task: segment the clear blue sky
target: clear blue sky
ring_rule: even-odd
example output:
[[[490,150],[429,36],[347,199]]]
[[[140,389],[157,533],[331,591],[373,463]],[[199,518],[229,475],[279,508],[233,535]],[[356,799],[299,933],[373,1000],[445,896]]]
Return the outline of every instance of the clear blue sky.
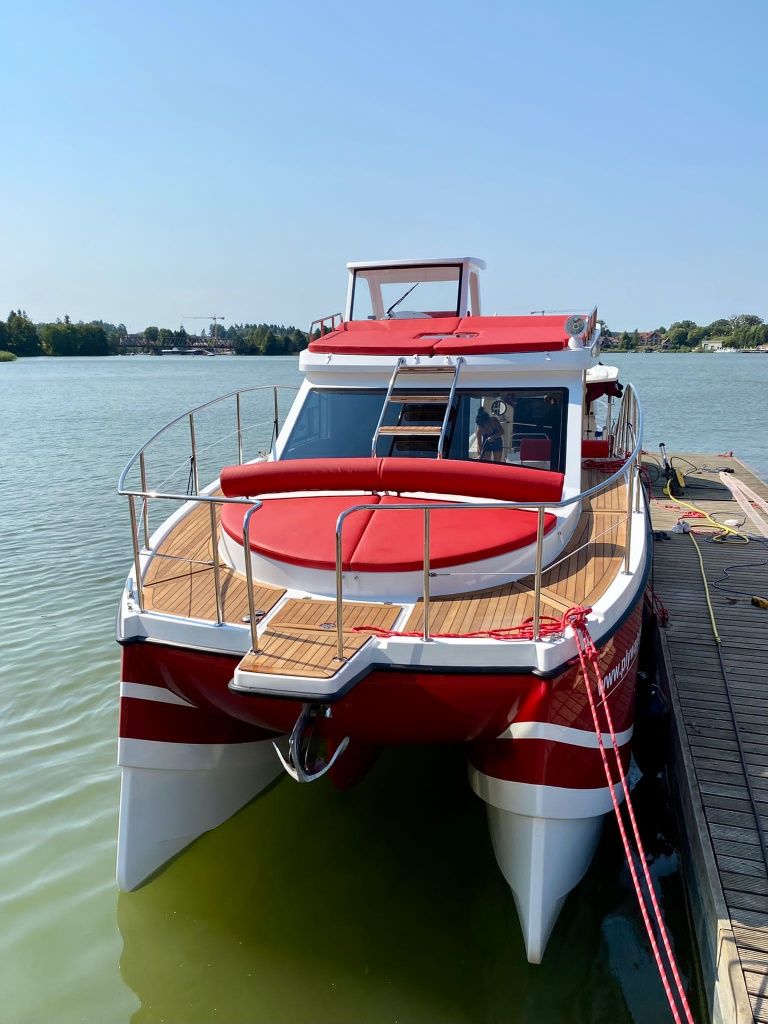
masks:
[[[176,327],[184,314],[225,313],[228,322],[264,320],[299,324],[342,307],[346,260],[470,254],[486,258],[485,311],[502,313],[596,302],[610,326],[646,329],[686,317],[703,323],[739,311],[768,316],[768,2],[717,2],[418,2],[101,2],[6,0],[0,4],[0,314],[20,305],[37,321],[68,313],[75,319],[103,318],[139,330],[149,323]]]

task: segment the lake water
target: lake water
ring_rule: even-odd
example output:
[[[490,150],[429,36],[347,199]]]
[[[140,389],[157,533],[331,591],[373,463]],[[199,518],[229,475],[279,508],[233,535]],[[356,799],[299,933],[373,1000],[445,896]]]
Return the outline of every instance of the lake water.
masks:
[[[541,967],[526,964],[512,900],[493,860],[482,803],[469,792],[461,750],[391,750],[360,786],[343,795],[324,782],[301,788],[286,779],[193,847],[137,893],[118,895],[113,879],[119,783],[115,760],[119,663],[113,615],[130,559],[127,507],[115,494],[116,477],[129,454],[174,413],[240,386],[299,382],[295,358],[136,358],[23,360],[0,366],[0,452],[2,572],[0,579],[0,772],[0,991],[2,1023],[195,1024],[209,1021],[314,1024],[355,1022],[541,1024],[564,1021],[651,1024],[667,1019],[613,831],[609,828],[587,879],[569,898]],[[646,408],[646,444],[712,452],[731,448],[767,476],[768,357],[625,355],[614,359],[639,388]],[[678,876],[660,883],[684,971],[693,969]],[[212,466],[235,459],[232,438],[206,453]],[[156,471],[163,476],[174,465],[169,455]],[[179,468],[175,481],[184,491],[186,467]],[[247,444],[264,443],[258,431]],[[673,857],[657,866],[674,869]]]

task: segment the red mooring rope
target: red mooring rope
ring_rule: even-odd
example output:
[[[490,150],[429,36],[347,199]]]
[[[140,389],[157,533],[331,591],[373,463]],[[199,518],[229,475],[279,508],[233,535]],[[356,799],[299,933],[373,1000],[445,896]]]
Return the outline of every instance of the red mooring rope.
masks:
[[[622,767],[618,744],[599,662],[599,655],[588,629],[587,618],[592,609],[574,605],[559,619],[547,616],[540,618],[540,636],[563,634],[567,627],[572,627],[576,641],[579,660],[605,775],[626,858],[640,910],[662,983],[675,1024],[682,1024],[680,1008],[687,1024],[695,1024],[655,892],[628,787]],[[608,755],[603,742],[596,701],[589,677],[590,664],[594,674],[597,692],[604,710],[619,778],[654,918],[666,955],[666,966],[658,945],[648,904],[637,872],[631,847],[614,787]],[[515,627],[460,633],[432,633],[434,638],[488,638],[500,640],[533,639],[533,623],[531,617]],[[363,632],[382,637],[421,637],[423,632],[387,630],[375,626],[361,625],[352,628],[351,632]]]
[[[688,1024],[695,1024],[669,939],[650,874],[647,859],[638,828],[628,786],[623,771],[614,727],[599,663],[599,655],[588,629],[586,611],[582,608],[571,608],[563,617],[573,629],[576,640],[580,663],[604,770],[625,854],[642,916],[674,1021],[681,1024],[681,1018],[666,968],[662,959],[640,882],[612,780],[609,762],[603,741],[594,694],[590,685],[588,666],[592,665],[598,693],[604,710],[621,785],[656,924],[664,947],[679,1003]]]

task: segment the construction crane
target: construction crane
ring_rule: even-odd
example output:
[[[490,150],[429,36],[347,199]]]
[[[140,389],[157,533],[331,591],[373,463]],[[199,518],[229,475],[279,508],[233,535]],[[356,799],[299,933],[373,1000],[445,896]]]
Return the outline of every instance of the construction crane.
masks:
[[[225,321],[225,316],[221,315],[200,316],[186,315],[182,319],[194,319],[198,320],[202,319],[213,323],[214,332],[213,343],[215,348],[218,342],[218,321]]]

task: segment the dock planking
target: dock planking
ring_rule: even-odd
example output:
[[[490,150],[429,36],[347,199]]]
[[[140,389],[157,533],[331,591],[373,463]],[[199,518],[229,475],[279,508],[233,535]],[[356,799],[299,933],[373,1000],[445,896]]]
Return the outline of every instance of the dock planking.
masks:
[[[665,496],[652,458],[645,459],[653,480],[651,518],[654,531],[664,531],[670,539],[658,539],[654,545],[653,586],[670,613],[670,622],[660,635],[674,721],[675,751],[673,778],[683,817],[684,859],[712,1020],[768,1023],[768,874],[758,829],[768,836],[768,611],[752,606],[752,595],[768,596],[768,543],[716,543],[705,529],[697,537],[721,642],[721,652],[728,679],[726,683],[711,624],[696,548],[689,535],[669,533],[681,514],[688,511]],[[687,487],[681,498],[721,521],[744,518],[744,514],[718,474],[728,468],[759,495],[768,499],[768,486],[737,457],[684,453],[675,455],[675,465],[686,473]],[[687,521],[695,531],[704,525],[693,517]]]

